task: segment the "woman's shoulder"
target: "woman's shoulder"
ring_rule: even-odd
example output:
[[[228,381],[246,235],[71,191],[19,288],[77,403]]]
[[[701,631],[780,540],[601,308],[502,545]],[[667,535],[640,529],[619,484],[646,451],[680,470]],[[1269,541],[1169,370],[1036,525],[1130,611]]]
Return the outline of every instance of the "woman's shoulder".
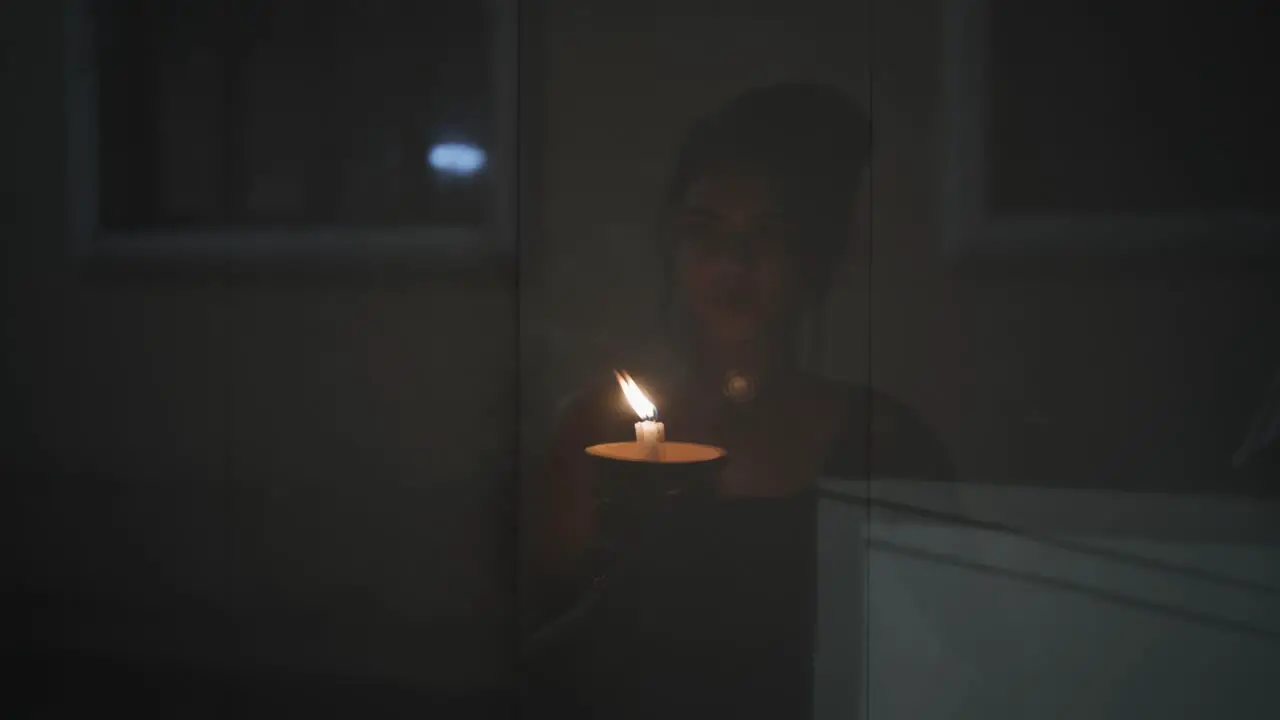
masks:
[[[816,376],[809,376],[809,392],[820,394],[831,399],[841,410],[847,418],[869,417],[873,413],[880,416],[891,417],[899,417],[913,414],[912,410],[906,403],[882,390],[874,388],[866,384],[833,379]]]
[[[923,414],[901,399],[887,392],[864,384],[832,382],[829,390],[844,404],[843,418],[827,471],[849,477],[865,477],[869,472],[872,476],[908,478],[927,480],[950,480],[952,476],[949,460],[943,444]]]

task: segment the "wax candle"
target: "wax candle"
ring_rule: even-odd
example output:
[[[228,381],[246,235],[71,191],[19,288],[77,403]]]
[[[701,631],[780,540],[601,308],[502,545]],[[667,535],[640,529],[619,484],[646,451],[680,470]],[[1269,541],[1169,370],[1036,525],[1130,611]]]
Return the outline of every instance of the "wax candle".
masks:
[[[636,441],[641,444],[650,445],[665,441],[664,424],[653,420],[641,420],[635,424],[636,437]]]
[[[614,371],[625,398],[639,417],[639,421],[635,423],[636,442],[643,447],[647,456],[656,457],[661,454],[661,445],[665,440],[665,428],[663,423],[656,420],[656,408],[652,402],[627,373]]]

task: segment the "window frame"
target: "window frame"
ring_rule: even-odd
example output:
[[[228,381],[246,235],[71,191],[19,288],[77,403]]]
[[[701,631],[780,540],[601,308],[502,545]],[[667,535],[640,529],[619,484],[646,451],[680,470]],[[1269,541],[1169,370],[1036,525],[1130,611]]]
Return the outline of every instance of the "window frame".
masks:
[[[941,255],[952,260],[979,257],[1044,257],[1190,255],[1280,258],[1280,212],[1025,214],[1007,214],[990,211],[987,201],[986,129],[988,120],[989,74],[988,41],[992,0],[944,0],[942,23],[943,45],[941,75],[943,94],[939,197]]]
[[[71,259],[81,263],[270,263],[319,262],[324,265],[368,262],[423,263],[430,266],[509,264],[516,256],[516,181],[518,85],[518,49],[517,0],[485,0],[494,21],[494,61],[490,81],[494,96],[494,146],[488,154],[493,176],[493,211],[487,225],[467,226],[428,224],[405,226],[355,225],[315,225],[280,228],[257,224],[116,232],[105,231],[100,224],[100,179],[98,171],[99,100],[91,0],[64,0],[65,84],[68,219]]]

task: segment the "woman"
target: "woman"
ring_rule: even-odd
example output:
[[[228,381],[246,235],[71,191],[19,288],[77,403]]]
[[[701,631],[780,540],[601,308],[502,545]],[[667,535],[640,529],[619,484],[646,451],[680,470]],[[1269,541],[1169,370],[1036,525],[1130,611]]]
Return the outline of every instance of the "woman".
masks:
[[[663,528],[662,549],[651,548],[647,569],[643,553],[626,579],[610,583],[579,625],[589,642],[576,650],[585,667],[613,672],[592,674],[598,694],[590,695],[581,672],[567,683],[578,686],[577,700],[594,704],[597,716],[679,714],[684,710],[753,717],[804,717],[809,711],[813,633],[814,483],[819,477],[861,479],[873,474],[941,479],[947,472],[938,446],[904,407],[865,388],[842,385],[801,371],[795,358],[799,330],[806,312],[822,302],[852,226],[853,198],[868,155],[868,123],[857,107],[835,90],[811,85],[782,85],[746,92],[694,126],[679,151],[665,203],[661,241],[666,258],[680,369],[639,378],[656,401],[671,438],[723,446],[730,456],[717,485],[717,501],[689,528]],[[595,534],[592,488],[583,448],[594,443],[627,439],[634,417],[620,402],[619,389],[608,375],[599,389],[582,395],[565,414],[531,520],[540,553],[529,593],[557,608],[570,604],[588,588],[582,562]],[[599,708],[607,699],[618,702],[607,713]],[[868,453],[873,426],[875,456]]]

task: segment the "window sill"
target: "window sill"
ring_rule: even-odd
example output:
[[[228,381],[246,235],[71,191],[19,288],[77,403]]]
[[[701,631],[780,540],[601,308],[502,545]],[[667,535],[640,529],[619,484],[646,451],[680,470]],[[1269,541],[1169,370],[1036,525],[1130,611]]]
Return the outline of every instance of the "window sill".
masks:
[[[517,254],[513,238],[501,236],[494,229],[474,227],[418,226],[402,227],[319,226],[273,229],[264,227],[160,230],[120,234],[102,233],[79,245],[75,259],[79,267],[91,270],[150,270],[203,272],[337,274],[368,272],[408,272],[414,275],[483,271],[502,271],[515,267]]]

